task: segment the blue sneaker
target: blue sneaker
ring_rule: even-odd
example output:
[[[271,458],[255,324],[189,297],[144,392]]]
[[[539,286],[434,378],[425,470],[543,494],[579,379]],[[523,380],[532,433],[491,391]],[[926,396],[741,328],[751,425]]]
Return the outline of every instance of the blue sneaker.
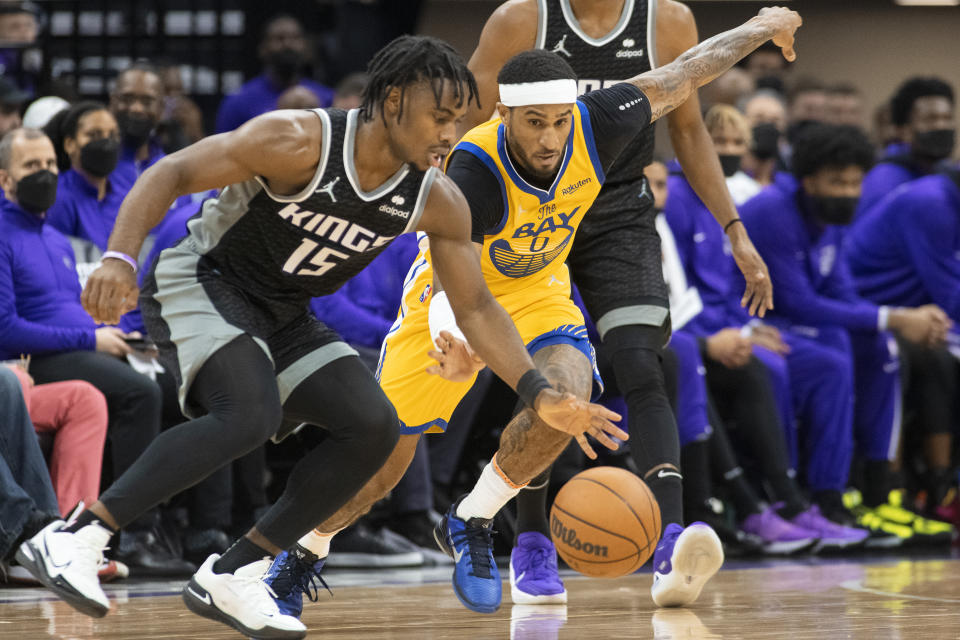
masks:
[[[724,559],[723,549],[719,538],[710,526],[702,522],[695,522],[685,528],[673,522],[667,526],[654,553],[654,580],[650,591],[655,604],[661,607],[685,606],[696,600],[705,584],[721,567]]]
[[[510,569],[511,596],[514,604],[563,604],[567,602],[567,595],[558,571],[556,548],[549,538],[538,532],[524,532],[519,535],[516,544],[511,552]]]
[[[435,528],[434,537],[441,550],[454,559],[455,564],[452,582],[456,595],[467,608],[479,613],[493,613],[499,608],[502,596],[502,588],[500,576],[492,552],[492,520],[475,518],[465,521],[455,515],[460,499],[449,510]]]
[[[275,559],[270,568],[262,579],[271,590],[273,598],[282,614],[300,618],[303,606],[302,594],[306,594],[311,601],[316,602],[319,597],[317,582],[329,591],[331,590],[319,574],[325,561],[300,545],[296,545],[293,550],[281,552]]]

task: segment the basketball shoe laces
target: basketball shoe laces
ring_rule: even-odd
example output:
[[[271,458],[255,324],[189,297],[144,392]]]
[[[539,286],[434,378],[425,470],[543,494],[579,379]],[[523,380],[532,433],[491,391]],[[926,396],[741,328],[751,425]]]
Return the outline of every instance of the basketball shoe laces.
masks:
[[[313,564],[298,558],[292,553],[288,553],[279,571],[278,579],[274,581],[274,596],[284,598],[297,588],[305,594],[311,602],[317,602],[319,598],[319,590],[318,583],[332,595],[332,591]],[[268,589],[272,588],[267,584]]]
[[[480,578],[492,579],[491,570],[491,559],[492,535],[496,532],[489,528],[482,526],[468,526],[461,531],[455,532],[451,535],[452,542],[457,546],[466,541],[471,562],[471,570],[470,575]]]

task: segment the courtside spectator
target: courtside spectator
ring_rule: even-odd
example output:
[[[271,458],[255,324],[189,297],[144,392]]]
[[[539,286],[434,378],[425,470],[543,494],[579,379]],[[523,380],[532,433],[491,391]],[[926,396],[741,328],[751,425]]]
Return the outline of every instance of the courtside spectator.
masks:
[[[935,172],[938,164],[951,156],[955,147],[956,133],[955,97],[953,87],[937,77],[914,77],[903,83],[891,99],[890,106],[892,124],[897,127],[903,144],[894,145],[874,168],[864,177],[862,194],[856,214],[858,218],[869,210],[886,195],[901,184]]]
[[[235,129],[251,118],[277,108],[277,101],[282,93],[294,86],[303,86],[315,94],[321,107],[329,107],[333,99],[333,90],[306,77],[305,72],[310,61],[309,45],[299,21],[290,15],[279,15],[270,20],[264,28],[258,52],[263,68],[263,73],[244,84],[237,92],[224,98],[217,114],[215,131],[219,133]]]
[[[935,344],[944,341],[950,321],[939,307],[892,308],[871,303],[858,295],[840,251],[845,227],[852,221],[864,174],[873,162],[872,145],[857,128],[816,123],[803,128],[794,145],[792,174],[778,174],[774,184],[741,207],[741,217],[769,269],[778,294],[776,307],[765,318],[785,333],[809,339],[833,365],[816,373],[818,377],[828,370],[845,378],[844,388],[853,390],[853,414],[843,418],[851,428],[832,432],[837,437],[830,447],[809,457],[810,474],[822,476],[824,484],[814,485],[815,498],[828,518],[842,521],[844,514],[843,492],[855,445],[864,462],[863,504],[851,497],[845,507],[853,508],[859,525],[874,530],[875,542],[883,532],[885,545],[908,540],[949,540],[952,529],[916,516],[903,508],[901,492],[895,490],[891,462],[896,459],[900,438],[900,363],[891,329],[912,342]],[[791,371],[793,383],[804,382]],[[850,404],[839,403],[837,413]]]
[[[127,469],[159,432],[161,395],[158,385],[120,360],[133,350],[126,340],[135,338],[114,327],[97,327],[80,304],[80,286],[75,269],[73,251],[67,239],[44,219],[57,198],[57,163],[53,144],[41,130],[16,129],[0,140],[0,184],[5,196],[0,202],[0,360],[32,354],[31,373],[39,384],[74,379],[89,381],[107,397],[112,470],[117,477]],[[156,511],[140,519],[141,530],[122,535],[117,557],[132,566],[159,572],[183,573],[191,567],[160,547],[150,529],[156,525]]]

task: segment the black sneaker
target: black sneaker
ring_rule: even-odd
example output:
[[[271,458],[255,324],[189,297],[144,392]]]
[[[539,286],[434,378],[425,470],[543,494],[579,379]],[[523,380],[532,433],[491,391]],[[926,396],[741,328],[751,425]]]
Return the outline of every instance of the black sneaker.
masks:
[[[357,568],[378,567],[407,567],[422,566],[425,558],[416,545],[402,537],[384,528],[372,529],[361,521],[337,534],[332,541],[329,555],[324,566]]]
[[[434,532],[435,522],[430,517],[428,511],[419,511],[396,515],[390,522],[391,529],[419,547],[431,549],[435,547]]]
[[[201,564],[212,554],[222,555],[231,545],[232,541],[225,531],[214,528],[208,529],[189,529],[183,537],[183,554],[186,559],[197,564]]]
[[[172,551],[161,539],[154,529],[135,531],[121,531],[119,535],[119,543],[112,558],[119,560],[128,566],[133,577],[172,577],[189,576],[197,571],[197,566]]]

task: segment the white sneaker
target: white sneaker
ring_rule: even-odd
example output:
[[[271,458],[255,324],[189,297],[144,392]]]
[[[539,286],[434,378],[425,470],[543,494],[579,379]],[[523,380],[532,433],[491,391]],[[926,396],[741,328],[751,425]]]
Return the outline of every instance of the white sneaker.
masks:
[[[722,545],[718,536],[708,524],[696,522],[685,528],[672,524],[668,525],[654,555],[654,578],[651,593],[655,604],[661,607],[685,606],[696,600],[705,584],[721,567],[724,559]]]
[[[295,617],[281,614],[274,599],[275,595],[267,584],[261,579],[273,563],[267,558],[242,567],[232,574],[217,574],[213,572],[213,565],[220,556],[214,553],[203,564],[184,589],[182,596],[187,607],[196,614],[228,625],[244,634],[257,640],[278,639],[300,639],[306,636],[306,627]]]
[[[60,530],[65,523],[60,519],[48,525],[34,536],[22,544],[16,553],[16,561],[55,594],[79,611],[93,617],[103,617],[109,609],[109,603],[100,585],[98,574],[103,558],[103,553],[111,536],[111,532],[97,523],[90,524],[73,533]]]

